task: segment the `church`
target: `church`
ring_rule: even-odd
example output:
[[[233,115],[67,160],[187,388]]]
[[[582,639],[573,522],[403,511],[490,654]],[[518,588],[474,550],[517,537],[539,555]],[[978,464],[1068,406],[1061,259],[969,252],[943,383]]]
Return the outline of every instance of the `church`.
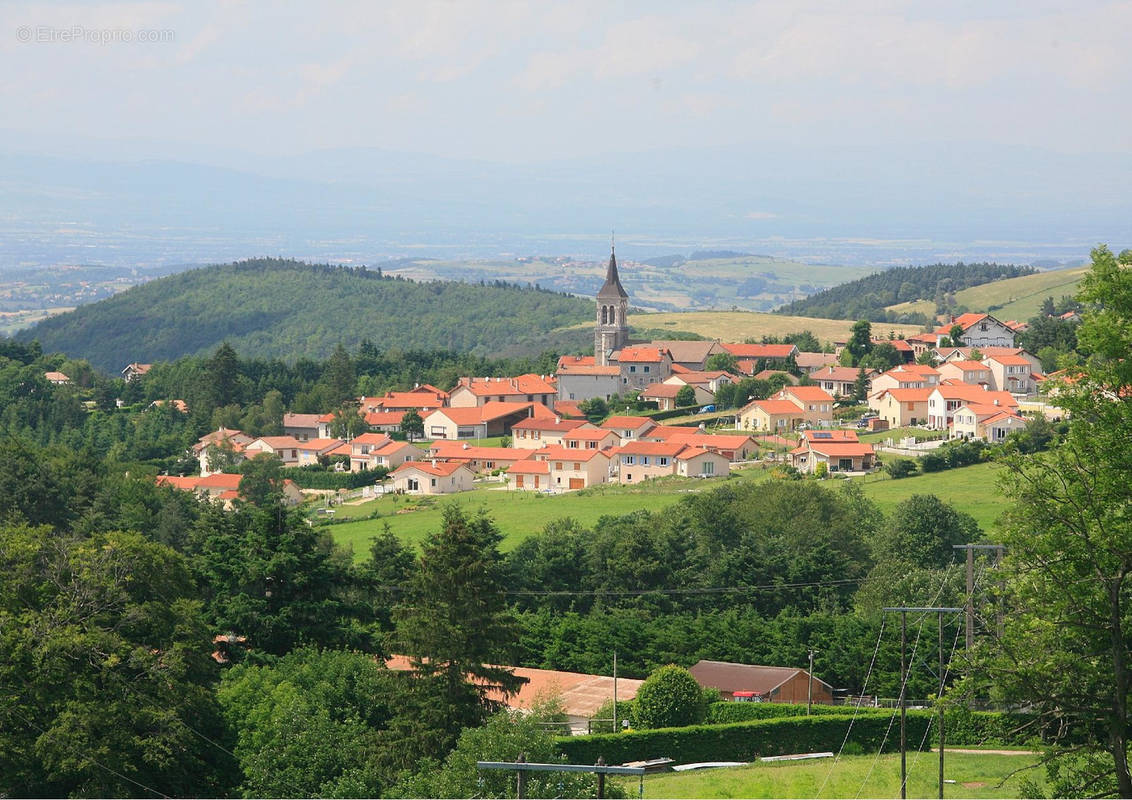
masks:
[[[595,330],[594,357],[596,366],[610,366],[612,355],[629,344],[629,330],[627,318],[628,308],[628,295],[620,283],[615,253],[615,249],[611,245],[611,253],[607,269],[606,280],[596,296],[597,310]]]

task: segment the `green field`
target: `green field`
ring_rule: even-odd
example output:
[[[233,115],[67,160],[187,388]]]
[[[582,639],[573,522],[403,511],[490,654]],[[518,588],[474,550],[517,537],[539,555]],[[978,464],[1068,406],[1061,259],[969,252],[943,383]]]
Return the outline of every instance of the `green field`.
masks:
[[[857,479],[866,495],[887,513],[900,502],[914,494],[934,494],[957,509],[973,516],[984,531],[992,530],[1003,509],[1004,499],[997,488],[996,477],[999,466],[991,463],[983,463],[966,467],[925,474],[894,480],[881,472]]]
[[[483,509],[494,519],[504,536],[501,549],[510,550],[527,537],[542,530],[549,521],[571,517],[583,525],[592,525],[605,515],[621,515],[640,510],[660,511],[689,493],[703,491],[722,484],[726,478],[708,479],[671,478],[632,486],[609,485],[583,491],[552,495],[501,489],[494,484],[451,496],[426,498],[392,495],[358,505],[339,506],[336,510],[337,519],[353,520],[327,526],[336,541],[353,549],[356,559],[366,557],[369,540],[388,524],[392,532],[408,543],[419,544],[429,533],[439,528],[444,503],[454,502],[470,513]],[[986,532],[991,530],[1002,509],[1002,499],[995,485],[996,466],[988,463],[896,480],[880,473],[854,479],[885,513],[912,494],[934,494],[972,516]],[[736,471],[734,480],[765,480],[770,472],[760,466]],[[835,490],[838,481],[830,479],[826,485]]]
[[[356,558],[365,558],[369,541],[387,523],[392,531],[404,541],[416,544],[440,526],[443,505],[452,501],[468,512],[484,510],[494,519],[504,536],[500,549],[507,551],[529,536],[542,530],[549,521],[570,517],[585,525],[593,525],[603,515],[624,515],[641,509],[660,510],[677,501],[681,496],[719,485],[726,478],[708,479],[671,478],[632,486],[611,485],[557,495],[544,495],[531,492],[499,489],[496,485],[446,497],[422,498],[391,495],[361,505],[337,507],[336,518],[357,518],[356,522],[339,523],[328,527],[336,541],[353,549]],[[742,480],[761,480],[768,474],[765,470],[754,468],[738,472]],[[375,513],[382,515],[374,519],[368,518]]]
[[[900,763],[898,754],[885,754],[878,759],[874,756],[844,756],[835,763],[830,759],[790,763],[753,764],[749,766],[647,776],[644,783],[644,797],[649,798],[809,798],[898,797],[900,793]],[[1015,798],[1024,796],[1020,784],[1025,778],[1042,786],[1043,769],[1024,769],[1036,763],[1038,757],[1024,752],[1016,754],[976,754],[947,752],[945,756],[945,779],[956,782],[944,784],[947,798]],[[936,753],[909,753],[907,796],[911,798],[938,797],[938,757]],[[631,796],[636,791],[636,782],[625,782]]]
[[[1024,321],[1036,316],[1044,299],[1051,296],[1056,300],[1065,295],[1075,295],[1080,279],[1089,271],[1088,267],[1083,266],[1066,269],[1049,271],[987,283],[962,290],[956,293],[956,302],[975,312],[989,312],[1002,321],[1013,320]],[[933,316],[935,309],[934,303],[926,300],[890,305],[887,310],[899,312],[915,312]]]
[[[739,311],[691,311],[683,312],[631,315],[630,322],[636,328],[663,330],[667,328],[695,333],[706,337],[735,342],[751,338],[757,340],[764,336],[780,336],[809,329],[820,342],[847,341],[854,321],[780,315],[767,313]],[[874,334],[885,335],[890,331],[910,337],[921,332],[920,326],[882,323],[873,323]]]

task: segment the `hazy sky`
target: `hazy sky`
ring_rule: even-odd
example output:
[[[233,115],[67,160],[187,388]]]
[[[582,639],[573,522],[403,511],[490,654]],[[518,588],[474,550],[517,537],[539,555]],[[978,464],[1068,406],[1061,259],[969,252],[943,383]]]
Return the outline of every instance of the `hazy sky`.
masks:
[[[142,156],[198,157],[213,150],[283,155],[334,147],[370,147],[507,161],[588,156],[624,151],[742,144],[816,148],[843,144],[964,142],[1026,145],[1069,153],[1127,152],[1132,142],[1132,2],[1123,2],[792,0],[781,2],[409,2],[240,3],[236,2],[3,3],[0,7],[0,90],[6,143],[51,150],[58,143],[93,136],[116,156],[127,141]]]

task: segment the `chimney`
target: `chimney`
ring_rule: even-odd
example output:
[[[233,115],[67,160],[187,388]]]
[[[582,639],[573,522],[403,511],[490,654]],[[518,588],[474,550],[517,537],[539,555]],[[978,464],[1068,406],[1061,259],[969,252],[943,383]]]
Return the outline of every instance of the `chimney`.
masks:
[[[437,464],[437,460],[435,458],[431,459],[432,468],[436,468]]]
[[[556,415],[555,418],[555,423],[556,425],[561,424],[561,417]]]
[[[464,450],[468,450],[469,448],[469,444],[466,442],[464,442],[462,446],[463,451]]]

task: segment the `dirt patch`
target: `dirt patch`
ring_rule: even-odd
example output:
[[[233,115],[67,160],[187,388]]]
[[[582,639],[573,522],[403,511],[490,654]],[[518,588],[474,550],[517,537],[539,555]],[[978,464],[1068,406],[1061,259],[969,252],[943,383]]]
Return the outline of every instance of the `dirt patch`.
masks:
[[[988,784],[985,782],[979,782],[964,782],[961,784],[964,788],[969,789],[975,789],[984,788]]]

